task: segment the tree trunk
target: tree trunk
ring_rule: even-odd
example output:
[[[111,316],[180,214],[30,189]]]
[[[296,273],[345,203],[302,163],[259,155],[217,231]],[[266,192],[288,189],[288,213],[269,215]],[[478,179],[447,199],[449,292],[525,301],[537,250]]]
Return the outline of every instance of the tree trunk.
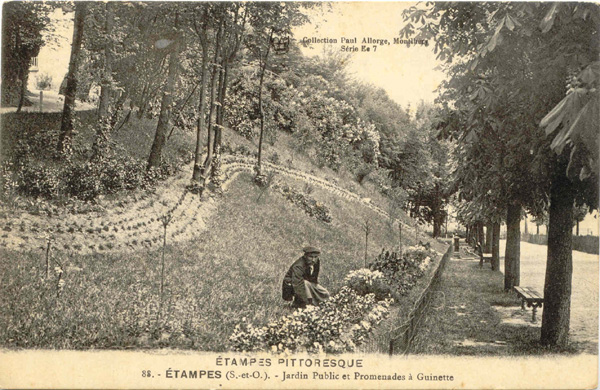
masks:
[[[518,286],[520,283],[520,222],[521,206],[517,204],[509,204],[507,211],[507,236],[505,252],[505,270],[504,287],[505,291],[510,291],[514,286]]]
[[[578,237],[580,233],[579,228],[579,222],[581,221],[576,221],[576,234]]]
[[[147,169],[156,168],[160,166],[162,156],[162,152],[166,139],[173,102],[173,95],[177,78],[179,63],[179,56],[180,44],[177,39],[169,56],[169,66],[168,70],[167,83],[164,88],[161,103],[161,107],[154,139],[148,160]]]
[[[493,227],[492,223],[487,223],[486,226],[486,237],[485,242],[484,253],[488,253],[488,254],[492,252],[493,231]]]
[[[101,121],[106,118],[108,118],[109,105],[112,91],[112,69],[113,57],[112,40],[111,36],[114,23],[114,13],[112,3],[108,2],[105,5],[105,27],[104,32],[106,41],[104,47],[104,66],[99,103],[98,116]]]
[[[215,48],[213,63],[213,68],[211,76],[211,90],[209,108],[209,114],[207,132],[207,153],[201,171],[201,185],[204,186],[206,178],[210,172],[213,156],[213,128],[215,112],[215,98],[217,85],[217,81],[220,76],[219,56],[220,52],[220,48],[223,30],[223,24],[221,23],[216,35]]]
[[[213,130],[215,119],[215,99],[217,79],[220,70],[217,64],[215,63],[211,77],[211,89],[209,107],[210,105],[209,111],[207,131],[207,153],[203,165],[201,172],[201,176],[208,176],[212,162],[214,144],[213,139]]]
[[[483,222],[478,222],[477,225],[477,237],[478,243],[482,244],[481,245],[481,249],[483,250],[483,247],[485,244],[484,226]]]
[[[541,225],[536,225],[536,234],[538,237],[540,233],[539,230],[539,226]]]
[[[264,134],[264,112],[262,100],[262,94],[264,75],[264,67],[261,67],[261,70],[259,86],[259,94],[258,98],[259,102],[260,127],[259,142],[258,146],[257,167],[256,175],[258,176],[261,175],[261,169],[262,149]]]
[[[19,87],[19,98],[17,107],[16,112],[20,113],[24,104],[25,100],[25,96],[27,91],[27,85],[29,70],[28,68],[23,67],[18,71],[19,76],[19,80],[21,84]],[[15,50],[17,51],[21,50],[21,36],[20,31],[16,31],[16,35],[15,39],[16,41],[15,46]]]
[[[85,16],[87,6],[86,2],[75,2],[75,9],[73,38],[64,97],[64,104],[61,122],[61,128],[58,143],[58,152],[62,153],[70,149],[73,129],[73,117],[75,109],[75,100],[77,89],[77,72],[79,64],[79,60],[83,35]]]
[[[261,58],[261,69],[259,85],[259,102],[260,124],[260,130],[258,150],[257,167],[257,176],[261,174],[262,147],[264,135],[264,112],[262,99],[264,76],[267,64],[270,51],[271,44],[271,40],[273,35],[273,31],[272,29],[267,43],[267,49],[264,58],[265,59]]]
[[[199,183],[201,179],[202,173],[201,156],[202,152],[202,139],[201,135],[205,125],[205,110],[206,88],[206,81],[208,73],[208,44],[206,40],[207,24],[206,17],[207,19],[207,12],[205,12],[205,23],[204,21],[201,34],[202,54],[201,84],[200,89],[199,106],[199,114],[197,124],[197,131],[194,166],[192,180],[197,183]]]
[[[18,113],[21,112],[23,106],[25,102],[25,98],[27,91],[27,86],[28,82],[29,72],[27,69],[21,76],[20,78],[21,82],[20,89],[20,93],[19,100],[16,112]]]
[[[551,346],[565,346],[568,342],[570,315],[572,268],[572,231],[574,192],[572,184],[566,176],[562,175],[553,181],[550,196],[548,244],[548,250],[544,290],[544,306],[541,331],[541,344]]]
[[[493,225],[492,253],[491,267],[493,271],[498,271],[500,267],[499,245],[500,235],[500,223],[496,221]]]
[[[468,225],[466,225],[466,237],[465,237],[467,245],[470,245],[470,226]]]
[[[220,79],[219,84],[219,88],[218,98],[219,106],[217,107],[216,120],[216,124],[214,133],[214,145],[213,147],[214,151],[220,150],[222,142],[222,131],[224,127],[225,97],[226,97],[228,80],[229,62],[225,60],[222,63],[222,70]]]
[[[441,223],[435,219],[434,218],[433,231],[433,238],[436,238],[440,236],[441,232]]]
[[[100,157],[105,153],[110,133],[112,129],[111,124],[111,119],[109,113],[110,100],[112,96],[112,66],[113,60],[112,33],[114,22],[113,4],[108,1],[105,5],[105,27],[104,64],[103,74],[98,111],[98,116],[99,122],[96,127],[96,135],[93,147],[93,158]]]

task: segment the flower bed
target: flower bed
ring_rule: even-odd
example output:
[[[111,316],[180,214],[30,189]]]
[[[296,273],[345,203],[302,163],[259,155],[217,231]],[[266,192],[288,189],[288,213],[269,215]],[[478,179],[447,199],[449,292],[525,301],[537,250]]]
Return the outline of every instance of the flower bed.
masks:
[[[233,351],[271,351],[275,353],[285,353],[300,352],[317,353],[321,352],[332,353],[352,352],[360,345],[364,343],[372,329],[388,315],[390,304],[394,301],[390,296],[413,286],[408,282],[423,275],[424,270],[428,267],[435,252],[419,247],[408,247],[400,257],[395,253],[383,252],[373,263],[385,270],[385,273],[378,270],[361,269],[350,272],[344,280],[344,286],[332,298],[318,306],[310,306],[304,309],[298,309],[294,313],[262,327],[256,327],[242,319],[242,323],[237,325],[229,340]]]
[[[332,298],[319,306],[310,306],[304,309],[298,309],[292,314],[262,327],[258,328],[248,324],[238,324],[230,339],[232,349],[238,351],[264,351],[269,350],[277,353],[286,352],[319,352],[340,353],[354,350],[355,346],[361,344],[372,327],[381,321],[387,314],[390,300],[377,301],[373,293],[362,296],[345,286]]]
[[[423,276],[424,272],[429,266],[432,260],[432,256],[438,256],[435,252],[423,246],[412,246],[407,248],[401,253],[395,252],[383,251],[368,267],[374,271],[380,271],[393,289],[392,295],[404,295],[413,288],[419,278]]]

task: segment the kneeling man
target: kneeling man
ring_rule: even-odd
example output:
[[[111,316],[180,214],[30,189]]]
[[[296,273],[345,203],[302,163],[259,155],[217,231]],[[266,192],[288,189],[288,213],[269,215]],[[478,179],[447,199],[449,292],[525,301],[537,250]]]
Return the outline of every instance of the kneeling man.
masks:
[[[318,278],[320,266],[319,256],[320,250],[311,246],[303,248],[304,255],[293,263],[285,275],[283,281],[282,294],[282,298],[287,301],[293,301],[293,307],[300,308],[306,307],[307,304],[315,305],[328,299],[330,295],[328,291],[322,286],[318,284]]]

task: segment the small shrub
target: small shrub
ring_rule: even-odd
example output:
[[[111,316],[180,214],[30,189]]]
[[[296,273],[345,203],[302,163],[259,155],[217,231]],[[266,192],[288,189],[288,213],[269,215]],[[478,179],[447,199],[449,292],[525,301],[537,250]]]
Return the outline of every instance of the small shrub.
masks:
[[[373,171],[373,167],[366,164],[362,164],[357,170],[355,174],[356,180],[358,183],[362,185],[366,177]]]
[[[64,178],[65,190],[67,194],[75,198],[86,201],[92,200],[104,192],[104,188],[97,165],[89,162],[82,163],[72,163],[69,168],[64,171]]]
[[[51,88],[53,79],[52,76],[51,76],[46,73],[41,73],[36,76],[36,85],[37,89],[42,90],[46,90]]]
[[[307,181],[304,185],[303,190],[304,193],[308,195],[310,195],[312,194],[314,190],[314,186],[308,182]]]
[[[34,197],[52,198],[58,194],[60,187],[60,178],[59,180],[60,171],[53,167],[39,163],[27,162],[19,167],[18,170],[16,180],[16,186],[19,192],[26,195]]]
[[[319,202],[291,187],[286,185],[276,187],[289,201],[301,208],[308,214],[324,222],[329,223],[333,220],[329,210],[326,206]]]
[[[235,153],[241,155],[246,156],[250,156],[252,153],[248,147],[246,145],[242,144],[243,145],[239,145],[235,150]]]

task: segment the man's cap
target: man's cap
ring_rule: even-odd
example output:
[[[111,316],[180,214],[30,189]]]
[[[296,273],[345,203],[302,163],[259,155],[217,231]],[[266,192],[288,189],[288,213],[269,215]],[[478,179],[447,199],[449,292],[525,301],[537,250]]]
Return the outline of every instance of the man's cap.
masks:
[[[308,247],[304,247],[303,250],[304,253],[307,254],[313,253],[320,254],[320,250],[318,248],[311,246],[306,246]]]

